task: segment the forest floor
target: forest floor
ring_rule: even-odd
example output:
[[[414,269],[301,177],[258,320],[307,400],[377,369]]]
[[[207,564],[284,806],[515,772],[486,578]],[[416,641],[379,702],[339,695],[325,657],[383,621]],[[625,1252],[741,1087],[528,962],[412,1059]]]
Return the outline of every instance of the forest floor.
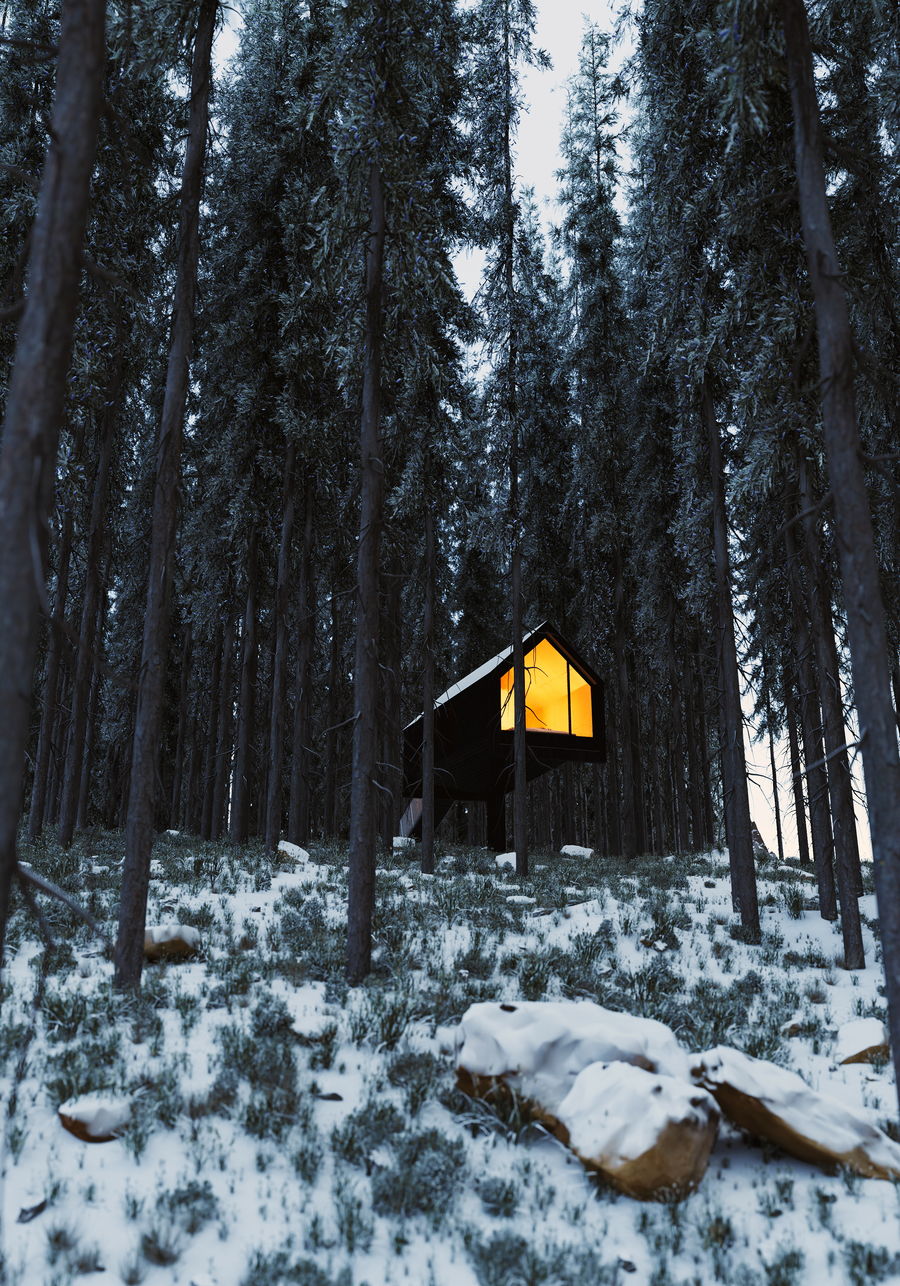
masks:
[[[815,886],[797,864],[768,863],[760,870],[763,944],[751,947],[732,935],[727,863],[721,854],[624,862],[535,853],[531,880],[498,870],[486,851],[455,848],[441,857],[437,877],[421,876],[411,855],[392,854],[379,869],[375,970],[366,986],[350,991],[343,980],[346,850],[312,844],[310,863],[274,862],[258,848],[214,845],[169,832],[156,845],[148,924],[179,921],[201,929],[202,950],[194,962],[146,967],[139,1001],[112,992],[110,962],[61,905],[42,902],[56,942],[48,951],[21,904],[11,922],[0,1031],[3,1115],[2,1243],[9,1286],[56,1286],[78,1280],[197,1286],[600,1286],[607,1283],[767,1285],[900,1282],[900,1185],[831,1174],[754,1145],[724,1123],[700,1190],[680,1204],[640,1204],[605,1187],[544,1130],[460,1094],[442,1035],[474,1001],[582,997],[669,1023],[686,1048],[699,1051],[723,1041],[801,1072],[812,1085],[888,1125],[897,1109],[890,1067],[834,1063],[839,1024],[858,1016],[885,1016],[874,896],[862,897],[869,968],[853,973],[840,968],[840,935],[807,906]],[[105,922],[114,919],[123,842],[119,834],[88,835],[67,855],[48,845],[22,851],[37,869],[74,892]],[[56,1108],[72,1095],[92,1091],[127,1095],[132,1120],[119,1140],[87,1145],[61,1129]],[[781,1029],[798,1014],[800,1034],[789,1038]]]

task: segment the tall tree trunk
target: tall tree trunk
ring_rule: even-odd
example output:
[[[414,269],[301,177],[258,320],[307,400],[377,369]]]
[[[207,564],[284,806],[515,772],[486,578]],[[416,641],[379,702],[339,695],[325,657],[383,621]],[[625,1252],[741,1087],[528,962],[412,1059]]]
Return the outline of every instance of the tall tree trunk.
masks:
[[[257,654],[257,536],[254,529],[250,536],[247,558],[247,588],[241,645],[241,665],[231,801],[230,838],[233,843],[246,843],[249,835],[249,796],[254,733],[258,659]]]
[[[100,678],[99,665],[95,664],[91,681],[83,754],[83,764],[80,778],[79,795],[75,829],[82,830],[87,826],[90,807],[90,793],[96,733],[97,714],[100,686]]]
[[[773,722],[773,714],[768,673],[764,659],[763,666],[763,685],[767,726],[773,799],[773,808],[776,826],[777,849],[779,861],[783,864],[785,859],[781,817]]]
[[[840,884],[842,865],[846,864],[845,876],[857,897],[862,891],[860,859],[853,802],[852,776],[846,744],[843,699],[831,599],[820,541],[817,516],[811,511],[813,502],[806,459],[797,451],[798,496],[806,548],[807,583],[810,623],[815,646],[826,755],[828,759],[828,777],[834,827],[836,862]],[[860,936],[857,949],[863,950]],[[855,909],[851,914],[859,919]]]
[[[330,837],[339,833],[336,821],[337,799],[337,780],[339,761],[338,727],[341,709],[340,695],[343,642],[337,585],[337,569],[336,565],[333,573],[330,612],[331,622],[329,657],[329,675],[325,748],[324,833]]]
[[[889,654],[869,504],[860,454],[861,448],[855,405],[853,345],[846,294],[830,224],[814,71],[805,6],[801,0],[781,0],[795,127],[795,150],[802,224],[815,305],[820,365],[825,448],[833,505],[863,759],[883,953],[892,1050],[896,1066],[900,1065],[900,757],[891,698]]]
[[[202,0],[195,33],[190,92],[189,132],[181,186],[176,279],[165,390],[160,425],[149,557],[148,587],[133,743],[122,886],[115,956],[115,985],[121,989],[137,989],[141,978],[150,857],[154,831],[159,745],[162,721],[182,442],[194,326],[197,267],[199,254],[199,217],[206,149],[211,79],[211,56],[218,0]]]
[[[219,703],[216,721],[217,731],[217,740],[215,752],[212,806],[209,827],[209,838],[214,841],[219,840],[225,831],[226,821],[225,813],[231,764],[233,706],[232,683],[232,671],[235,629],[231,603],[229,595],[223,629],[222,659],[219,674]]]
[[[106,538],[109,485],[114,442],[121,396],[122,376],[120,372],[114,377],[116,385],[104,416],[101,445],[94,484],[87,542],[84,590],[72,696],[70,728],[63,783],[60,812],[59,842],[65,850],[71,845],[77,818],[85,739],[85,731],[94,661],[102,584],[101,579],[104,546]]]
[[[396,824],[403,810],[401,805],[402,787],[401,647],[402,573],[400,561],[394,551],[390,558],[382,596],[381,655],[381,731],[382,735],[380,773],[381,788],[378,793],[381,815],[380,834],[385,851],[390,852]]]
[[[218,719],[220,711],[221,683],[221,667],[223,651],[222,630],[220,625],[216,630],[212,645],[212,666],[210,674],[204,729],[201,782],[202,798],[200,813],[200,837],[205,840],[211,839],[216,777],[216,757],[219,740]]]
[[[614,603],[613,648],[616,676],[616,711],[615,730],[620,762],[621,790],[620,831],[621,855],[625,858],[634,858],[638,851],[638,825],[636,803],[636,778],[635,747],[632,733],[630,669],[627,654],[627,633],[624,577],[618,553],[614,553]]]
[[[11,884],[16,862],[16,834],[22,807],[23,768],[29,726],[39,613],[46,580],[48,519],[52,508],[60,422],[62,418],[78,294],[78,280],[102,92],[105,49],[105,0],[63,0],[53,116],[31,240],[26,301],[20,324],[7,398],[0,453],[0,710],[4,711],[0,740],[0,961],[2,955]]]
[[[712,496],[713,536],[717,613],[717,658],[723,730],[723,792],[731,874],[732,899],[744,926],[754,934],[759,935],[759,919],[744,745],[740,685],[735,639],[724,477],[720,431],[708,385],[704,383],[701,394],[701,406],[708,442]]]
[[[270,717],[269,730],[269,770],[265,828],[265,847],[274,852],[280,837],[283,806],[282,778],[283,774],[288,645],[288,588],[290,577],[290,559],[295,509],[295,488],[294,479],[295,447],[289,443],[285,457],[282,502],[282,520],[277,573],[274,630],[275,638],[272,663]]]
[[[799,749],[797,728],[798,720],[793,686],[785,675],[784,682],[784,700],[789,744],[795,817],[800,865],[808,865],[811,861],[808,841],[803,784],[803,773]]]
[[[63,514],[58,553],[57,587],[48,636],[46,661],[43,688],[43,699],[37,746],[27,833],[28,841],[33,842],[40,836],[46,817],[53,731],[57,716],[61,655],[61,645],[65,616],[73,526],[71,509],[67,507]]]
[[[433,873],[435,868],[434,840],[435,828],[435,801],[434,797],[435,777],[434,708],[434,610],[435,588],[435,542],[434,517],[428,490],[430,463],[426,461],[426,488],[423,495],[425,548],[424,569],[423,658],[422,694],[423,704],[422,737],[422,809],[421,832],[421,869],[423,873]]]
[[[169,809],[170,828],[179,829],[183,793],[185,752],[190,712],[190,682],[193,651],[192,623],[189,619],[185,627],[182,651],[176,748],[173,770]]]
[[[295,684],[288,836],[293,843],[306,843],[310,833],[310,752],[311,680],[316,621],[316,600],[313,565],[314,509],[314,489],[312,472],[308,470],[304,490],[304,522],[297,604],[298,642]]]
[[[373,159],[369,172],[369,227],[366,248],[366,324],[361,426],[361,492],[357,582],[357,619],[354,674],[354,714],[347,952],[347,974],[350,985],[358,985],[370,971],[372,925],[375,898],[376,786],[378,744],[379,638],[379,558],[383,511],[384,477],[381,436],[381,392],[385,210],[380,163]]]

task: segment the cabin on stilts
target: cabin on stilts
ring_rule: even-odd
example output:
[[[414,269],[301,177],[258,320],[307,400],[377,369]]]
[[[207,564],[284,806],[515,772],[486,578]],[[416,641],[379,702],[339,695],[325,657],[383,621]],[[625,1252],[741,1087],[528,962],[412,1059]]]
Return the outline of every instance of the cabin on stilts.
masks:
[[[435,825],[441,820],[454,802],[482,800],[486,802],[488,843],[496,852],[506,849],[505,797],[513,788],[513,732],[517,694],[514,689],[512,661],[513,647],[509,647],[451,686],[434,703],[435,768]],[[545,623],[524,636],[527,770],[528,781],[566,761],[605,762],[603,684],[595,672],[555,630]],[[421,714],[404,729],[404,793],[409,803],[400,822],[400,835],[418,838],[421,833],[423,720]]]

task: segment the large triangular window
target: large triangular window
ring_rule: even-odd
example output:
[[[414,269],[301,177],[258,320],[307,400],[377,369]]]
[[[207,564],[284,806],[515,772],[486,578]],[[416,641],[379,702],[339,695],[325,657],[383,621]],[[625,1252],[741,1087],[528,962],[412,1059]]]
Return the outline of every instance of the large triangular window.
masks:
[[[591,687],[589,683],[547,639],[542,639],[525,657],[526,730],[550,732],[583,737],[593,736]],[[513,668],[500,678],[501,730],[514,729],[516,695],[514,691]]]

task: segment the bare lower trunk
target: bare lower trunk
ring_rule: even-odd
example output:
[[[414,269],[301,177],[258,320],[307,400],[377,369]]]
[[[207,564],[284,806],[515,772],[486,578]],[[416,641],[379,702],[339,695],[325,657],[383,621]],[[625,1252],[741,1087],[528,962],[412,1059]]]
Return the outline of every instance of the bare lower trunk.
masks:
[[[46,820],[47,802],[54,726],[57,718],[62,640],[68,584],[72,531],[72,511],[67,508],[64,512],[59,542],[56,593],[47,644],[47,653],[43,686],[43,698],[36,753],[27,834],[29,841],[34,842],[40,835]]]
[[[255,722],[257,665],[257,539],[255,531],[251,533],[247,559],[247,588],[241,645],[241,666],[231,799],[230,836],[233,843],[246,843],[249,835],[249,797],[252,753]]]
[[[46,534],[54,491],[59,428],[63,413],[78,292],[78,281],[101,99],[105,51],[105,0],[63,0],[52,126],[31,235],[26,302],[20,324],[7,398],[0,456],[0,709],[4,713],[0,733],[0,961],[2,956],[10,890],[16,859],[16,835],[22,807],[22,781],[29,722],[39,614],[46,578]]]
[[[421,871],[433,874],[435,866],[434,844],[435,822],[434,788],[435,784],[434,727],[434,611],[435,585],[435,540],[433,511],[426,491],[424,498],[425,555],[424,564],[423,663],[422,691],[423,705],[422,734],[422,782]]]
[[[171,588],[176,534],[181,452],[193,336],[199,240],[199,218],[207,137],[212,47],[218,0],[202,0],[195,35],[191,80],[189,132],[181,186],[177,267],[166,382],[160,425],[150,545],[147,598],[132,753],[121,899],[116,947],[115,985],[121,989],[138,989],[142,972],[144,931],[155,814],[159,746],[162,723]]]
[[[297,613],[298,646],[295,684],[288,836],[291,841],[302,844],[308,840],[310,831],[310,747],[311,678],[316,620],[316,601],[312,559],[314,526],[314,493],[312,476],[308,474],[304,494],[304,525]]]
[[[109,482],[122,379],[120,374],[104,419],[103,433],[94,485],[87,545],[84,591],[73,687],[69,737],[60,810],[59,842],[64,849],[70,847],[76,826],[84,747],[84,738],[96,643],[101,590],[101,566],[106,535]]]
[[[361,494],[357,589],[357,620],[354,677],[354,720],[349,877],[347,978],[353,986],[359,984],[370,971],[372,926],[375,894],[376,802],[375,798],[379,734],[377,712],[379,681],[379,561],[384,485],[380,420],[385,226],[385,211],[380,164],[373,160],[369,174],[369,229],[366,252],[366,327],[361,429]]]
[[[177,829],[180,825],[181,804],[183,795],[184,764],[189,716],[190,679],[193,653],[192,648],[192,627],[190,619],[185,627],[182,649],[181,670],[179,690],[178,724],[176,740],[176,750],[172,776],[172,784],[169,807],[170,827]]]
[[[269,734],[269,771],[265,831],[265,846],[270,851],[274,851],[280,838],[283,800],[282,781],[283,772],[288,648],[288,587],[290,576],[290,557],[295,509],[294,488],[294,470],[295,448],[289,444],[285,459],[282,504],[282,520],[277,575],[275,611],[275,641],[272,664],[271,696]]]
[[[802,865],[808,865],[811,861],[808,841],[803,784],[803,776],[798,741],[796,704],[792,686],[785,676],[784,687],[784,699],[789,745],[795,817],[799,859]]]
[[[795,127],[795,149],[802,223],[815,304],[820,364],[825,450],[831,487],[866,785],[894,1065],[900,1062],[900,758],[891,699],[889,654],[869,504],[860,456],[861,448],[855,406],[853,346],[847,300],[830,224],[814,72],[806,12],[803,0],[781,0]]]
[[[740,683],[735,641],[730,562],[720,430],[708,387],[704,384],[702,392],[702,411],[708,442],[712,493],[713,535],[717,612],[717,651],[723,738],[722,756],[723,774],[723,792],[731,872],[732,900],[745,928],[758,935],[759,921],[746,766],[744,752]]]
[[[225,831],[226,825],[225,813],[231,764],[233,705],[232,682],[232,671],[235,630],[230,601],[226,606],[226,617],[223,628],[223,642],[219,681],[219,704],[216,722],[217,734],[214,768],[214,780],[209,831],[210,840],[219,840]]]

